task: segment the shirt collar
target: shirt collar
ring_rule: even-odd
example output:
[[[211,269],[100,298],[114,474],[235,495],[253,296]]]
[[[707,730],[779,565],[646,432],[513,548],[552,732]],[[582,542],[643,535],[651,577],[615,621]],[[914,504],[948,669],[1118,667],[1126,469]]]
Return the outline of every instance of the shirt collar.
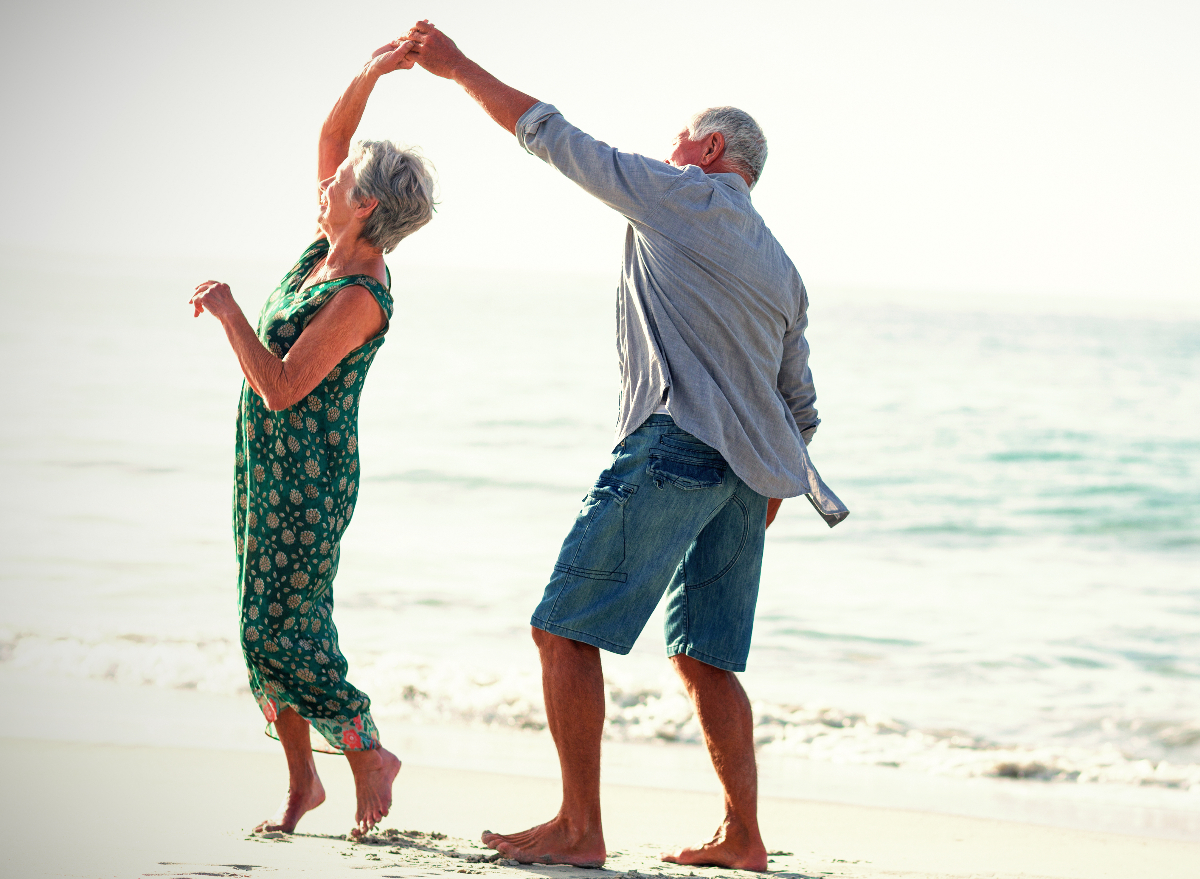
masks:
[[[750,188],[742,176],[735,172],[724,172],[708,175],[713,179],[722,183],[748,196],[750,195]]]

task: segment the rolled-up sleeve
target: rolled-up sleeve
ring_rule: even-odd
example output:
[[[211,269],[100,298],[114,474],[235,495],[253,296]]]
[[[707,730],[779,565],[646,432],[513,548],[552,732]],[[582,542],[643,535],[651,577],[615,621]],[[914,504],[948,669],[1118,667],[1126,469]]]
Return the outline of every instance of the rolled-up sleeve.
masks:
[[[663,162],[632,153],[623,152],[592,137],[569,123],[553,105],[539,102],[524,113],[516,124],[516,138],[526,151],[548,163],[587,192],[630,219],[646,223],[669,191],[681,179],[682,171]]]
[[[815,386],[808,362],[810,349],[804,331],[807,326],[807,317],[803,315],[786,332],[783,339],[783,350],[778,382],[779,389],[806,444],[810,443],[821,421],[817,415]]]

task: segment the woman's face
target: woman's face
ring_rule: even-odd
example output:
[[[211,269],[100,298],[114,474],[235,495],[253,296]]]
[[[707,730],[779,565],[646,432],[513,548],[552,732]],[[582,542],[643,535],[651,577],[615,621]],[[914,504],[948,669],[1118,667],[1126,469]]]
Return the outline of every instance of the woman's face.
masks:
[[[325,230],[343,228],[354,219],[354,209],[349,202],[349,196],[356,182],[353,159],[349,157],[340,164],[334,175],[322,181],[320,185],[320,204],[318,222]]]

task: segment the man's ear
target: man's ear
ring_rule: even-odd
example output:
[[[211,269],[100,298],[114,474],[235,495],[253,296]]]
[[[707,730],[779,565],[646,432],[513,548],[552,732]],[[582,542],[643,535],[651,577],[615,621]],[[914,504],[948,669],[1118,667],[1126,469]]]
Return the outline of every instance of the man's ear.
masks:
[[[725,149],[725,142],[722,132],[713,132],[709,137],[703,154],[701,157],[701,166],[706,167],[721,158]]]
[[[355,217],[359,219],[364,220],[368,218],[378,204],[378,200],[374,198],[368,198],[356,204],[355,211]]]

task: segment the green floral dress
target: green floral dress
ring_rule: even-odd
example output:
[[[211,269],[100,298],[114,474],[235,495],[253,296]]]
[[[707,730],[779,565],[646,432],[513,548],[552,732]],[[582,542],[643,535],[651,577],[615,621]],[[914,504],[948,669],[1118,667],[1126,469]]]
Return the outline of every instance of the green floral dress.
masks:
[[[378,733],[369,713],[370,699],[346,680],[347,663],[338,646],[331,587],[338,567],[340,540],[353,514],[360,479],[357,430],[358,406],[368,368],[384,340],[383,332],[342,360],[307,397],[286,410],[271,412],[247,382],[243,386],[238,415],[234,525],[238,561],[242,643],[252,691],[268,722],[268,734],[281,711],[290,706],[315,727],[335,751],[378,748]],[[388,290],[373,277],[358,275],[322,282],[301,291],[305,279],[328,252],[328,242],[324,238],[311,245],[263,306],[257,329],[260,340],[277,356],[285,355],[318,310],[343,288],[357,284],[371,291],[390,321],[394,304]]]

